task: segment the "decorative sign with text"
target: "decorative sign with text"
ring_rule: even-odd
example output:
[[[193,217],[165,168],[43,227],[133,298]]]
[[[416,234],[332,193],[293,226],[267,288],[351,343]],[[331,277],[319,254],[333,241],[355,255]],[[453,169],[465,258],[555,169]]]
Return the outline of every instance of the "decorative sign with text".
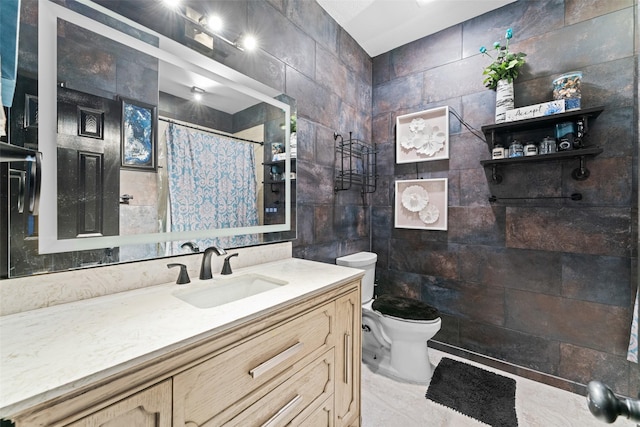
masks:
[[[544,103],[527,106],[506,111],[506,122],[528,119],[538,117],[551,115],[564,112],[565,110],[565,104],[564,100],[557,100]]]

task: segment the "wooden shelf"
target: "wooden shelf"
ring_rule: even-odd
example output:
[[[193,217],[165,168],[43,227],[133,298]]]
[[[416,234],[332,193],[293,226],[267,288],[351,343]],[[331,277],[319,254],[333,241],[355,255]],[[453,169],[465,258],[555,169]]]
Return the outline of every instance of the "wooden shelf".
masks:
[[[577,149],[533,156],[488,160],[479,161],[484,166],[515,164],[519,164],[547,162],[555,160],[578,159],[582,157],[594,157],[602,153],[603,149],[599,147],[589,147],[587,148]]]
[[[511,133],[533,131],[549,128],[559,123],[571,121],[577,124],[576,141],[582,142],[588,131],[589,120],[596,119],[605,107],[593,107],[551,115],[522,120],[482,126],[482,132],[484,133],[489,150],[491,152],[498,136]],[[579,167],[573,170],[572,177],[577,180],[586,180],[590,174],[586,166],[586,158],[592,158],[602,153],[603,149],[597,146],[570,150],[547,154],[510,158],[486,160],[480,161],[482,167],[491,167],[491,178],[494,183],[499,184],[502,180],[502,176],[498,171],[499,167],[514,164],[538,163],[579,159]]]
[[[264,162],[261,164],[265,166],[280,165],[284,164],[285,160],[284,159],[282,160],[272,161]],[[296,161],[296,158],[292,158],[290,159],[292,163]]]
[[[546,127],[552,126],[558,123],[569,121],[584,120],[585,122],[589,119],[596,119],[604,109],[604,107],[594,107],[592,108],[583,109],[534,118],[522,120],[482,126],[482,131],[485,135],[487,143],[492,148],[495,134],[499,134],[537,130]]]

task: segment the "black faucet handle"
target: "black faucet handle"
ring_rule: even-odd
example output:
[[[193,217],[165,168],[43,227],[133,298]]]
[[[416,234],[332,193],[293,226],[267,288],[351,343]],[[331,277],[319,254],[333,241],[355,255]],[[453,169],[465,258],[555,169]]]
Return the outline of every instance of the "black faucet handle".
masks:
[[[230,264],[230,258],[240,255],[237,252],[226,257],[224,261],[223,268],[221,272],[222,275],[228,275],[232,274],[232,270]]]
[[[169,268],[176,267],[180,267],[180,271],[176,284],[186,284],[190,283],[190,279],[188,274],[186,265],[178,263],[171,263],[166,265]]]

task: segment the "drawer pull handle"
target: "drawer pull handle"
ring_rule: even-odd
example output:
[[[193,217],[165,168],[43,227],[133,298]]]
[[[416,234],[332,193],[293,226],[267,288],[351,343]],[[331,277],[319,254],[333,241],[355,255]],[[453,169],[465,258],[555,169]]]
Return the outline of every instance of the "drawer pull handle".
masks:
[[[353,363],[351,355],[352,344],[351,341],[351,334],[345,334],[344,337],[344,383],[349,384],[351,375],[351,363]]]
[[[304,343],[299,342],[294,345],[290,347],[268,360],[262,363],[256,367],[250,370],[249,373],[253,378],[257,378],[285,360],[302,350]]]
[[[286,404],[274,415],[260,427],[269,427],[275,425],[281,419],[286,417],[290,412],[294,410],[297,405],[302,401],[302,397],[300,395],[296,395],[293,399]]]

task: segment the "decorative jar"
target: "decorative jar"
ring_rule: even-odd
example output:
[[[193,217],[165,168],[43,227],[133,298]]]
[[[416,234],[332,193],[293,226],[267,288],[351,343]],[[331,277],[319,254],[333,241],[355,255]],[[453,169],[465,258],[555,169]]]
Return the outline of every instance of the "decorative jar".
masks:
[[[553,80],[553,96],[554,100],[565,100],[565,111],[577,110],[581,108],[581,88],[582,72],[578,71],[567,73]]]
[[[509,147],[509,158],[522,157],[524,156],[524,150],[523,146],[521,142],[517,140],[513,140]]]
[[[555,138],[548,136],[544,138],[540,144],[539,150],[539,154],[549,154],[557,152],[557,147]]]

